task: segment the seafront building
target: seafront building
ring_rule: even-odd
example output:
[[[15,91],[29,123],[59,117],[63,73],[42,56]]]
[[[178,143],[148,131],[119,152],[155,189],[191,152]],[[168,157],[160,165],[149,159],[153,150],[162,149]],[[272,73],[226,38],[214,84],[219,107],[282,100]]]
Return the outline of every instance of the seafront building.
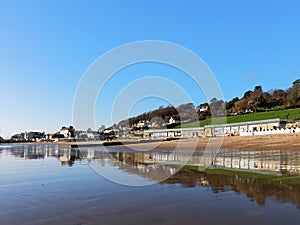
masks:
[[[205,137],[228,136],[234,135],[247,136],[260,135],[275,134],[298,133],[300,132],[300,127],[286,126],[286,121],[281,121],[278,117],[277,119],[262,120],[245,122],[227,124],[207,125],[203,127],[190,128],[168,129],[144,130],[144,138],[182,138]]]
[[[245,122],[225,124],[206,125],[203,127],[184,128],[144,129],[138,129],[133,131],[128,128],[120,130],[116,129],[105,129],[100,133],[97,131],[93,131],[89,128],[88,130],[84,131],[75,130],[72,126],[68,127],[62,127],[58,132],[51,134],[46,134],[43,132],[28,132],[12,135],[11,140],[16,142],[25,141],[71,141],[75,140],[80,141],[93,141],[102,140],[123,139],[139,138],[140,139],[159,139],[194,138],[205,137],[203,138],[226,136],[247,136],[262,135],[279,134],[300,133],[300,121],[292,123],[288,123],[277,118],[277,119],[262,120]],[[142,121],[144,125],[146,121]]]

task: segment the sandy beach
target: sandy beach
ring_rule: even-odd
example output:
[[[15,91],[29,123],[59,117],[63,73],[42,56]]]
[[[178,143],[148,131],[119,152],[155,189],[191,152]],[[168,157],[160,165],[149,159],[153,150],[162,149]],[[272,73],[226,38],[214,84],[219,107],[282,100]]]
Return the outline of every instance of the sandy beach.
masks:
[[[221,148],[233,149],[250,150],[300,150],[300,134],[283,134],[281,135],[275,135],[253,136],[248,136],[244,137],[238,136],[224,137],[222,141],[218,138],[221,143]],[[156,142],[144,144],[145,143],[135,144],[129,144],[125,146],[136,149],[142,149],[146,148],[148,149],[156,147],[162,149],[176,148],[179,144],[181,148],[189,148],[194,147],[195,143],[195,139],[181,139],[179,140],[165,141],[158,143]],[[205,149],[209,141],[214,143],[214,138],[199,138],[197,141],[197,149]]]

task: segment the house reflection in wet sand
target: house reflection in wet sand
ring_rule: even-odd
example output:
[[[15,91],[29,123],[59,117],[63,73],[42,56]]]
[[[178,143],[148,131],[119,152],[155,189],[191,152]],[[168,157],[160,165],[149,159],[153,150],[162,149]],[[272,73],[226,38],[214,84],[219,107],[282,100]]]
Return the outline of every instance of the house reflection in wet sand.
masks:
[[[101,167],[105,167],[107,163],[126,173],[133,174],[165,184],[181,184],[182,187],[187,188],[200,186],[209,188],[214,193],[232,191],[245,194],[251,201],[256,201],[259,205],[264,205],[267,198],[275,199],[278,203],[290,202],[300,208],[300,185],[297,183],[271,182],[270,179],[241,177],[237,174],[214,174],[188,169],[183,169],[179,170],[177,166],[185,156],[181,155],[170,150],[158,150],[147,152],[136,152],[120,150],[113,148],[108,152],[101,148],[89,148],[79,151],[78,149],[62,148],[61,146],[45,145],[28,145],[15,147],[11,149],[11,154],[16,157],[24,158],[26,160],[44,160],[47,158],[57,158],[64,165],[72,166],[77,161],[85,159],[88,163],[97,161]],[[212,161],[213,167],[236,170],[235,169],[254,172],[263,171],[276,176],[287,173],[299,174],[300,156],[299,151],[250,151],[228,150],[221,150],[217,156]],[[190,159],[189,163],[192,165],[199,165],[199,161],[203,152],[198,151]],[[159,174],[169,178],[161,182]],[[159,163],[164,162],[164,164]]]

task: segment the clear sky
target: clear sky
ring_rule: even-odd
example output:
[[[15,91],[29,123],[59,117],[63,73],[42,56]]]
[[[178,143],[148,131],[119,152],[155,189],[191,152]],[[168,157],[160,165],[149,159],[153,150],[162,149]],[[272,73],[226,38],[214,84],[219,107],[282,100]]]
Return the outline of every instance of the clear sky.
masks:
[[[251,90],[257,85],[261,85],[265,91],[276,88],[287,89],[293,81],[300,77],[300,1],[296,0],[275,1],[271,0],[227,0],[163,1],[159,0],[147,1],[120,0],[94,1],[64,1],[0,0],[0,97],[1,101],[0,122],[0,136],[7,137],[16,132],[35,130],[55,132],[62,126],[72,125],[72,111],[74,95],[81,78],[92,62],[111,49],[126,43],[143,40],[162,40],[176,43],[185,47],[199,55],[214,73],[222,89],[226,101],[236,96],[241,97],[245,91]],[[119,92],[126,84],[144,76],[164,76],[182,84],[183,88],[187,90],[196,105],[207,101],[201,92],[187,79],[180,79],[181,72],[162,65],[145,64],[126,68],[110,80],[106,87],[107,97],[102,101],[98,101],[96,107],[96,126],[103,124],[110,125],[109,106],[114,99],[109,97]],[[169,102],[149,97],[136,105],[131,111],[131,115],[154,109]]]

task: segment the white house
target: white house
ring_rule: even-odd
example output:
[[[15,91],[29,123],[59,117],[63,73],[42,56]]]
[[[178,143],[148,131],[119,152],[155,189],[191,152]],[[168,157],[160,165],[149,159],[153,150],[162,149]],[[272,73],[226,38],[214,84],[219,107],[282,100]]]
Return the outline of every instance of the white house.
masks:
[[[172,116],[169,120],[169,124],[175,124],[176,122],[176,121]]]
[[[69,128],[67,127],[62,127],[59,132],[60,134],[64,135],[65,138],[68,138],[70,135]]]
[[[150,123],[147,119],[146,121],[142,120],[143,121],[139,121],[137,124],[138,129],[139,128],[143,128],[143,127],[151,125],[150,124]]]
[[[204,112],[208,111],[208,106],[203,106],[199,108],[199,112]]]

